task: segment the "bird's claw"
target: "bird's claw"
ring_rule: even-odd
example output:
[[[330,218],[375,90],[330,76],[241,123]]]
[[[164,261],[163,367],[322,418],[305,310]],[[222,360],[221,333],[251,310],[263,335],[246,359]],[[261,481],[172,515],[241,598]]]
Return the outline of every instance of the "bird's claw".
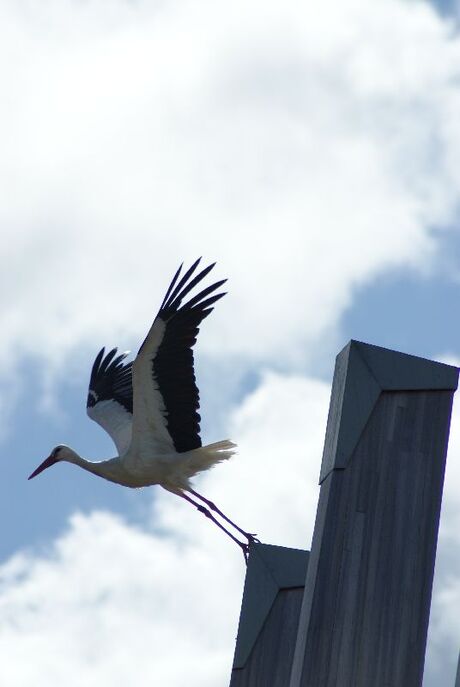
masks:
[[[243,552],[243,554],[245,561],[246,566],[248,565],[249,549],[249,544],[247,544],[240,542],[240,545]]]
[[[255,543],[260,543],[260,541],[255,534],[251,533],[246,533],[245,537],[246,536],[248,540],[248,543],[238,542],[241,548],[244,556],[246,565],[248,564],[248,559],[250,550],[250,546]]]

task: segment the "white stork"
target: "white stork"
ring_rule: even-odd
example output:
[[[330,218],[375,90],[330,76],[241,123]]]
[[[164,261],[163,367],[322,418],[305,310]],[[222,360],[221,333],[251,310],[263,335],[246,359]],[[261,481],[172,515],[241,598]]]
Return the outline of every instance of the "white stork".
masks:
[[[116,483],[133,488],[158,485],[188,501],[219,527],[241,547],[246,560],[250,543],[255,540],[254,535],[244,531],[219,510],[216,505],[193,489],[190,480],[193,476],[232,456],[236,447],[231,441],[225,440],[203,446],[200,438],[199,392],[195,382],[193,350],[200,323],[213,309],[212,305],[226,293],[213,294],[226,280],[219,281],[207,287],[182,305],[184,298],[212,270],[214,262],[192,278],[199,263],[199,258],[180,279],[182,264],[172,280],[159,311],[134,361],[125,363],[126,353],[118,355],[115,347],[106,356],[104,348],[99,352],[92,367],[87,402],[87,414],[105,429],[115,443],[118,453],[116,457],[99,462],[87,461],[66,445],[58,445],[28,478],[31,479],[47,468],[59,462],[73,463],[94,474]],[[242,542],[219,521],[213,513],[219,516],[240,533],[248,542]]]

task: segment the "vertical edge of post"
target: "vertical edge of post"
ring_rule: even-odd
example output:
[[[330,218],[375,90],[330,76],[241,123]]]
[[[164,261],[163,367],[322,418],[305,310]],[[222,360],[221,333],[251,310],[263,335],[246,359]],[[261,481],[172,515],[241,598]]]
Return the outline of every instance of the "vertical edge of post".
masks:
[[[458,662],[457,667],[456,678],[454,687],[460,687],[460,652],[459,650]]]
[[[353,341],[337,356],[321,473],[321,488],[289,687],[369,685],[370,672],[365,663],[378,665],[378,683],[411,686],[420,684],[424,653],[429,612],[452,398],[458,382],[458,368]],[[417,631],[417,667],[406,666],[394,636],[386,636],[384,647],[379,635],[393,625],[379,612],[385,607],[391,613],[402,603],[401,590],[386,589],[383,580],[388,571],[392,581],[399,564],[406,580],[409,566],[400,552],[405,550],[407,530],[404,489],[410,495],[412,511],[423,515],[427,529],[423,543],[423,558],[412,548],[408,554],[418,573],[419,598],[409,612],[403,603],[400,610],[406,614],[402,622],[405,640],[416,619],[424,626]],[[389,644],[395,641],[395,667],[387,669]],[[384,560],[379,547],[394,541],[396,549],[394,556],[390,547]],[[396,513],[393,517],[385,502],[387,497],[394,500]],[[373,593],[363,591],[368,574]],[[399,459],[407,451],[413,463]],[[437,415],[431,424],[426,421],[432,411]],[[422,452],[432,460],[414,458]],[[387,446],[393,441],[395,454]],[[376,469],[383,473],[376,480]],[[429,484],[432,473],[435,485]],[[402,630],[395,627],[395,636]],[[426,493],[428,483],[432,492]]]

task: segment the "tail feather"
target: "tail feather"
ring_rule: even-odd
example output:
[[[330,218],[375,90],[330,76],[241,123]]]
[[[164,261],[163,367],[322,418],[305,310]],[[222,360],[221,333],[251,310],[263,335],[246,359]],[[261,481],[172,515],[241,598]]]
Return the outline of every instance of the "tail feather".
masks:
[[[188,452],[188,460],[184,467],[187,471],[187,477],[191,477],[198,473],[208,469],[219,463],[232,457],[236,453],[237,445],[228,439],[206,445]]]

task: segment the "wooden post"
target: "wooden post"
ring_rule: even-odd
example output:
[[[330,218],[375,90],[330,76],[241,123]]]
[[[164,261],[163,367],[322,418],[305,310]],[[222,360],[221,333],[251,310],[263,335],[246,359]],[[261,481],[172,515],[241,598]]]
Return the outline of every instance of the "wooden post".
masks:
[[[241,612],[230,687],[284,687],[288,684],[293,655],[309,552],[264,544],[255,544],[251,546]]]
[[[337,357],[320,479],[321,490],[289,687],[421,687],[442,490],[453,392],[457,386],[458,368],[352,341]]]

